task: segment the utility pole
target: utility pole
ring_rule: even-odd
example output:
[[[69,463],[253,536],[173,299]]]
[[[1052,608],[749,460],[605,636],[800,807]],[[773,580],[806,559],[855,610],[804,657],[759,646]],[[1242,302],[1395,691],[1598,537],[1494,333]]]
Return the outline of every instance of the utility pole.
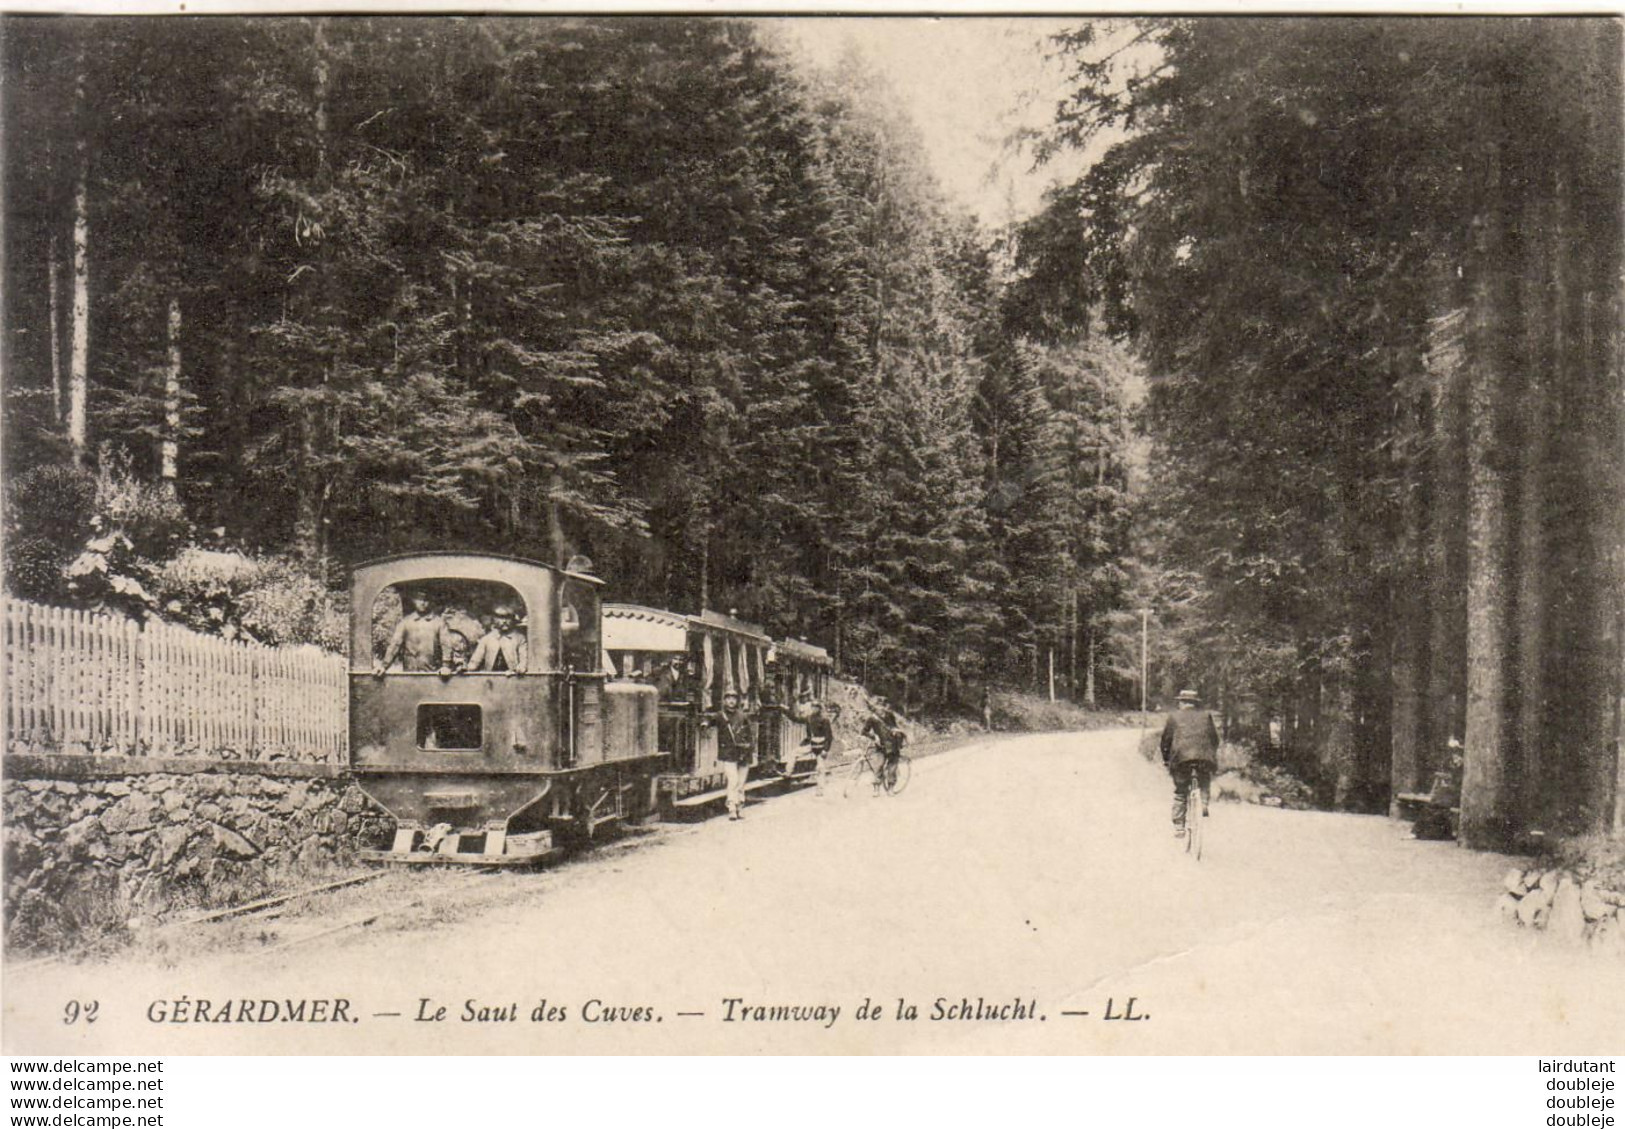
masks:
[[[1150,609],[1141,608],[1142,626],[1141,701],[1142,725],[1148,710],[1148,628]]]

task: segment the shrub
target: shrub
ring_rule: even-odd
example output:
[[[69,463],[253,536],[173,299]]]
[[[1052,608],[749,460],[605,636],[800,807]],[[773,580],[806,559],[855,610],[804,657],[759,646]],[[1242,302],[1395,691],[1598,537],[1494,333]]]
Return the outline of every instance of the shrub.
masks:
[[[152,578],[157,568],[191,531],[182,506],[170,488],[143,482],[135,476],[127,454],[103,450],[96,474],[61,465],[39,467],[21,476],[8,493],[7,587],[20,596],[44,602],[105,610],[141,618],[154,606]]]
[[[295,562],[279,557],[257,557],[241,552],[192,547],[186,548],[162,566],[155,580],[162,616],[200,631],[276,645],[308,643],[339,652],[345,648],[345,615],[325,587]]]
[[[35,467],[16,477],[6,492],[5,553],[5,578],[7,590],[20,597],[45,603],[64,602],[66,594],[65,568],[82,549],[96,511],[96,477],[72,466],[49,465]]]
[[[1037,695],[1005,690],[991,692],[991,707],[995,729],[1020,732],[1047,732],[1092,729],[1130,724],[1123,714],[1091,711],[1068,701],[1051,702]]]
[[[95,514],[91,523],[99,533],[119,533],[129,540],[132,553],[142,561],[155,562],[167,560],[190,538],[191,528],[183,506],[170,485],[142,481],[134,472],[128,454],[121,451],[111,453],[103,450],[96,479]]]
[[[1271,804],[1271,797],[1279,801],[1279,806],[1296,810],[1315,810],[1318,806],[1313,788],[1284,768],[1256,763],[1252,763],[1240,770],[1240,776],[1261,788],[1264,798],[1260,802]]]

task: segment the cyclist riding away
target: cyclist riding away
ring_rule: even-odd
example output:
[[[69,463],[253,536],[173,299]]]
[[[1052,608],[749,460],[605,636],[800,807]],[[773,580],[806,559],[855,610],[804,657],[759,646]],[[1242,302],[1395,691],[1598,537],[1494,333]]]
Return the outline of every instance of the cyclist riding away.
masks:
[[[1190,792],[1193,781],[1200,788],[1201,816],[1208,816],[1212,777],[1217,766],[1218,735],[1211,714],[1197,709],[1200,696],[1193,690],[1184,690],[1177,695],[1177,710],[1168,715],[1160,739],[1162,760],[1174,778],[1175,792],[1172,814],[1176,837],[1184,837],[1190,804]]]

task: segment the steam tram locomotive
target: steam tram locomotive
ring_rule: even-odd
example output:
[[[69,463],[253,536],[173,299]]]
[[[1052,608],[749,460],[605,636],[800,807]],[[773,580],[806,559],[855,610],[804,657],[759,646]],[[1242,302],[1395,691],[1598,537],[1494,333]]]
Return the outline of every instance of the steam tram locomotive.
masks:
[[[726,689],[736,689],[757,721],[758,753],[750,788],[795,781],[809,775],[797,703],[825,696],[832,663],[822,649],[799,641],[774,642],[762,629],[714,611],[692,616],[630,605],[600,605],[601,580],[587,572],[493,554],[425,553],[378,559],[355,568],[351,586],[350,762],[359,786],[397,820],[392,846],[364,857],[384,863],[471,862],[486,865],[532,864],[555,851],[555,838],[589,839],[606,824],[701,807],[724,796],[713,719]]]
[[[652,685],[607,681],[602,663],[599,578],[527,560],[484,554],[426,553],[375,560],[354,570],[351,595],[350,765],[362,789],[397,819],[393,846],[369,857],[378,862],[476,861],[485,864],[530,863],[552,852],[556,832],[589,838],[604,823],[638,817],[648,810],[650,779],[663,755],[657,747],[657,692]],[[381,660],[400,650],[391,634],[418,600],[429,612],[417,621],[439,655],[407,655],[385,669]],[[464,671],[490,620],[515,619],[511,644],[489,650],[507,657]]]

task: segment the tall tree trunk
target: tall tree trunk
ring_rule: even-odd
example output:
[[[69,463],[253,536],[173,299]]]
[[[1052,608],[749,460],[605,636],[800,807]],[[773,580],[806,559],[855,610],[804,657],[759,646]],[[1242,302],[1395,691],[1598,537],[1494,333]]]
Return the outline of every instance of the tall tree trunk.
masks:
[[[1332,784],[1332,805],[1338,809],[1347,809],[1350,805],[1357,773],[1354,740],[1353,697],[1348,675],[1338,675],[1325,686],[1325,702],[1322,715],[1323,738],[1320,744],[1320,761],[1322,778]]]
[[[1500,419],[1506,376],[1507,321],[1510,313],[1507,292],[1512,272],[1507,253],[1500,141],[1496,137],[1483,146],[1481,178],[1482,190],[1465,267],[1470,288],[1467,325],[1468,529],[1467,594],[1467,707],[1461,813],[1461,840],[1470,848],[1498,847],[1506,843],[1510,832],[1508,688],[1510,671],[1507,614],[1509,598],[1507,571],[1508,526],[1504,439]]]
[[[1096,632],[1092,624],[1085,629],[1085,702],[1089,709],[1097,709],[1096,672]]]
[[[66,393],[62,360],[62,338],[60,249],[58,236],[53,232],[49,242],[48,281],[50,355],[53,419],[59,427],[65,420],[65,405]]]
[[[833,663],[836,671],[841,674],[845,669],[844,663],[845,659],[844,649],[845,643],[844,629],[845,625],[845,611],[842,575],[832,562],[831,572],[834,577],[834,611],[835,615]]]
[[[561,500],[564,490],[564,484],[562,474],[556,470],[551,474],[547,504],[547,517],[550,549],[554,565],[562,567],[567,563],[569,551],[563,524],[561,508]]]
[[[181,339],[182,315],[179,297],[172,294],[168,306],[167,329],[167,362],[165,372],[164,405],[164,419],[165,431],[160,453],[161,468],[160,473],[161,481],[173,492],[177,485],[179,440],[181,420],[180,401],[182,366]]]
[[[317,424],[315,408],[306,401],[297,408],[297,431],[298,445],[296,479],[297,487],[294,539],[295,551],[299,558],[312,567],[319,567],[321,561],[320,512],[319,498],[320,478],[316,470],[317,456]]]
[[[1448,741],[1462,736],[1461,704],[1465,696],[1466,450],[1466,369],[1463,347],[1464,317],[1456,302],[1453,268],[1439,269],[1433,301],[1440,314],[1429,325],[1426,363],[1430,374],[1432,431],[1426,561],[1428,612],[1427,678],[1417,770],[1420,783],[1444,765]]]
[[[1394,665],[1393,642],[1380,616],[1372,615],[1373,622],[1367,629],[1363,655],[1355,667],[1354,702],[1354,771],[1356,794],[1351,802],[1357,811],[1370,812],[1385,810],[1392,769],[1392,693],[1391,672]],[[1379,597],[1372,605],[1373,610],[1391,606],[1390,585],[1385,581]]]
[[[1068,700],[1075,703],[1078,698],[1078,612],[1079,596],[1075,589],[1068,603],[1068,622],[1067,635],[1068,657]]]
[[[708,508],[702,512],[700,523],[700,543],[699,608],[702,612],[709,606],[710,596],[710,557],[711,527]]]
[[[74,95],[75,109],[75,162],[73,198],[73,287],[71,344],[69,374],[68,435],[75,465],[83,466],[86,460],[87,430],[89,317],[89,245],[88,186],[89,160],[87,126],[84,120],[86,95],[86,65],[82,48],[78,60]]]
[[[1513,805],[1518,829],[1543,825],[1543,756],[1549,729],[1546,676],[1549,652],[1547,630],[1550,566],[1547,551],[1548,464],[1551,458],[1549,416],[1550,388],[1556,374],[1554,360],[1564,349],[1561,315],[1566,286],[1562,269],[1552,269],[1562,250],[1553,251],[1553,233],[1566,228],[1567,185],[1561,171],[1554,178],[1550,205],[1536,203],[1526,239],[1521,304],[1523,351],[1517,416],[1519,421],[1515,607],[1516,707],[1515,767],[1516,795]]]
[[[1319,685],[1316,676],[1306,674],[1296,679],[1294,686],[1294,722],[1291,752],[1291,764],[1303,776],[1313,776],[1317,768],[1316,760],[1319,737],[1318,717],[1319,711]]]
[[[228,333],[221,343],[217,360],[219,368],[216,379],[225,407],[225,441],[221,446],[227,470],[229,488],[215,491],[214,524],[223,529],[230,529],[251,509],[251,476],[247,473],[245,454],[250,437],[247,422],[249,393],[239,362],[239,345],[234,335]]]
[[[1580,151],[1593,160],[1598,183],[1596,193],[1597,237],[1589,241],[1597,290],[1597,313],[1593,379],[1597,394],[1599,496],[1596,521],[1598,620],[1603,629],[1595,710],[1599,727],[1597,761],[1590,773],[1596,792],[1590,825],[1598,831],[1625,833],[1625,357],[1621,320],[1625,313],[1625,273],[1622,250],[1625,239],[1625,188],[1618,171],[1625,158],[1625,124],[1619,112],[1625,78],[1621,71],[1622,34],[1618,21],[1586,22],[1593,39],[1589,55],[1591,88],[1598,94],[1591,106],[1587,142]]]
[[[298,421],[298,466],[296,474],[296,511],[294,537],[296,554],[322,574],[326,571],[326,540],[323,529],[323,499],[328,489],[325,475],[317,467],[321,447],[319,435],[322,423],[316,397],[310,396],[300,402]],[[313,74],[314,78],[313,109],[316,151],[315,185],[317,198],[324,201],[331,186],[328,106],[330,66],[326,19],[318,17],[312,21]],[[319,324],[331,315],[334,293],[330,256],[327,249],[325,222],[317,223],[314,237],[321,241],[316,251],[320,308],[314,318]],[[318,358],[315,376],[318,387],[328,384],[334,358],[325,355]],[[324,344],[324,352],[332,347]]]
[[[1582,697],[1576,704],[1582,711],[1583,736],[1577,747],[1583,751],[1578,783],[1581,798],[1579,829],[1584,832],[1607,832],[1613,828],[1619,779],[1616,711],[1620,688],[1616,680],[1621,639],[1620,547],[1610,543],[1619,504],[1621,466],[1617,461],[1618,379],[1617,358],[1620,308],[1617,298],[1619,260],[1609,245],[1588,249],[1589,286],[1585,304],[1584,335],[1587,414],[1585,478],[1593,487],[1588,506],[1586,596],[1589,636],[1583,649]]]
[[[1419,790],[1424,726],[1426,619],[1427,570],[1424,531],[1427,498],[1423,459],[1429,420],[1426,408],[1428,393],[1424,384],[1415,394],[1402,397],[1395,458],[1401,461],[1400,531],[1397,555],[1402,579],[1390,588],[1390,628],[1392,632],[1391,742],[1389,781],[1391,815],[1398,816],[1397,794]],[[1396,364],[1402,387],[1414,378],[1420,363],[1412,348],[1400,350]],[[1407,582],[1414,576],[1424,583]]]

